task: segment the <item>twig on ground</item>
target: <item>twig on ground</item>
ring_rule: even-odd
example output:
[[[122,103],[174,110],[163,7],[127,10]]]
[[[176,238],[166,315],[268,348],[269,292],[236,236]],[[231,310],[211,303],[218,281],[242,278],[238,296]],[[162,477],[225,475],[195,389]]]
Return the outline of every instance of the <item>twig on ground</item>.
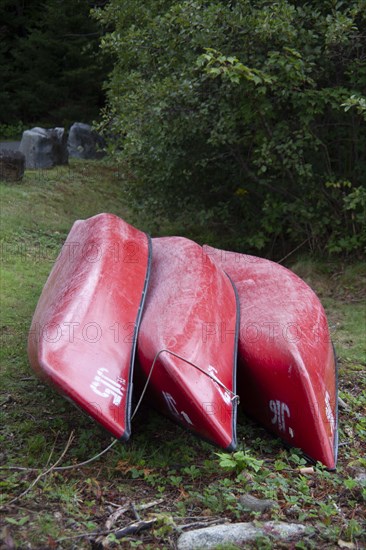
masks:
[[[137,510],[145,510],[153,507],[164,502],[164,499],[162,498],[157,500],[149,502],[150,503],[140,504],[136,505]]]
[[[120,517],[130,509],[130,503],[128,503],[128,504],[124,506],[119,508],[109,516],[105,523],[105,528],[109,531],[112,527]]]
[[[135,534],[142,530],[150,528],[157,520],[156,518],[150,521],[141,520],[138,511],[146,510],[162,503],[165,499],[159,499],[145,504],[136,504],[129,502],[119,508],[109,516],[105,524],[106,532],[101,532],[96,540],[96,543],[102,543],[106,535],[113,534],[118,538],[121,538],[128,535]],[[137,520],[137,523],[132,524],[116,532],[110,531],[111,527],[116,523],[121,516],[129,510],[132,510]],[[111,504],[115,506],[115,504],[110,502],[107,504]]]
[[[122,505],[109,501],[105,500],[105,504],[109,505],[116,508],[120,508],[121,506]]]
[[[56,444],[59,434],[59,432],[58,432],[55,439],[50,453],[48,459],[46,463],[45,468],[48,468],[49,465],[55,449]]]
[[[98,459],[99,458],[111,449],[111,448],[120,440],[116,439],[112,441],[112,443],[99,453],[91,458],[83,462],[67,466],[56,468],[57,471],[62,471],[74,469],[82,467]]]
[[[150,529],[157,522],[157,518],[154,518],[150,520],[141,520],[137,522],[131,524],[121,529],[114,531],[105,531],[98,533],[98,537],[94,540],[98,544],[103,544],[106,536],[111,535],[115,535],[116,539],[120,539],[126,536],[135,535],[139,533],[144,530]],[[60,540],[56,542],[58,542],[62,539],[58,539]]]
[[[134,503],[132,501],[130,505],[130,506],[135,518],[138,522],[141,521],[141,518],[136,508]]]
[[[143,504],[137,504],[136,507],[139,511],[151,508],[164,502],[164,499],[163,498]],[[122,504],[118,504],[110,501],[105,501],[105,503],[116,508],[120,508]]]
[[[72,431],[70,435],[64,450],[58,459],[54,464],[44,471],[39,474],[33,481],[26,490],[16,497],[7,503],[6,503],[0,507],[3,508],[12,504],[23,498],[26,494],[30,492],[33,487],[44,477],[53,471],[57,469],[57,465],[61,462],[63,458],[66,454],[74,438],[74,432]],[[54,445],[53,447],[46,465],[48,465],[54,450]]]
[[[107,536],[113,534],[118,539],[119,539],[132,534],[136,534],[143,530],[151,528],[157,520],[156,518],[148,521],[143,521],[136,523],[131,524],[121,530],[113,531],[88,532],[75,535],[67,536],[59,538],[54,542],[58,543],[62,542],[66,540],[73,540],[83,538],[90,538],[94,537]]]
[[[152,528],[155,523],[157,522],[157,518],[153,518],[153,519],[146,521],[140,521],[129,525],[122,529],[115,532],[114,535],[115,535],[117,539],[123,538],[124,536],[137,534],[144,530],[146,530]]]
[[[111,528],[121,516],[125,513],[131,508],[137,520],[141,521],[138,511],[146,510],[155,506],[162,503],[165,499],[160,499],[148,503],[135,505],[132,503],[128,502],[122,506],[106,501],[107,504],[114,506],[118,506],[118,509],[111,514],[106,521],[105,526],[106,529],[110,530]]]
[[[96,455],[89,459],[80,463],[70,465],[61,467],[52,468],[56,471],[63,471],[80,468],[98,459],[113,447],[118,441],[116,438],[111,444],[102,451]],[[14,466],[0,466],[0,470],[4,470],[27,471],[39,471],[40,468],[30,468]]]
[[[199,521],[190,523],[177,526],[178,530],[182,530],[189,529],[207,527],[213,525],[225,523],[230,520],[227,518],[216,518],[218,519],[206,521],[204,520]]]

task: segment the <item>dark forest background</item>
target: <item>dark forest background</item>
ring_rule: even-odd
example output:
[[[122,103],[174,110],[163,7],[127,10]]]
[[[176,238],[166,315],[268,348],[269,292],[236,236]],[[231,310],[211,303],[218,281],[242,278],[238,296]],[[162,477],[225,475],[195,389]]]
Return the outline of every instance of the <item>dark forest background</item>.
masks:
[[[0,99],[0,123],[9,125],[21,122],[25,124],[43,123],[47,126],[66,125],[77,120],[90,122],[99,116],[99,111],[104,103],[103,83],[112,67],[111,60],[100,52],[99,43],[101,29],[96,20],[90,17],[90,9],[103,6],[106,2],[90,2],[85,0],[0,0],[0,58],[1,76]]]

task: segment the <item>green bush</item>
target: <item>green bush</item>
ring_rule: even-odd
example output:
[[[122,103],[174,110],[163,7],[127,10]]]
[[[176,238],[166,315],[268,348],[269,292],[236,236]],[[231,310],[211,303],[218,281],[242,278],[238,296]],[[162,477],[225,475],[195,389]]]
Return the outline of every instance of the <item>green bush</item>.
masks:
[[[25,128],[24,124],[20,121],[19,122],[12,124],[1,124],[0,122],[0,139],[10,140],[11,139],[20,139]]]
[[[366,77],[363,46],[366,32],[366,16],[362,1],[326,2],[280,0],[275,3],[259,0],[206,1],[202,0],[131,2],[127,0],[112,0],[103,8],[93,13],[108,30],[102,39],[102,47],[114,56],[115,64],[107,85],[108,103],[101,126],[107,135],[113,135],[113,152],[131,173],[131,193],[137,207],[151,218],[169,217],[175,223],[180,220],[188,233],[198,226],[204,235],[220,245],[281,255],[302,244],[315,252],[361,254],[366,244],[364,228],[366,167],[365,97]]]

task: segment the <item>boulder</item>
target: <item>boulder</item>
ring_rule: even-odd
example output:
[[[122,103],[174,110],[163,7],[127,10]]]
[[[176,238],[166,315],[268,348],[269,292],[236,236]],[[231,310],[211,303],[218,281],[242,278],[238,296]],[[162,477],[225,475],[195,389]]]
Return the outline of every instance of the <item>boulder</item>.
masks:
[[[105,145],[104,139],[96,132],[92,128],[89,124],[76,122],[71,127],[69,131],[68,143],[67,143],[69,155],[71,157],[83,159],[96,159],[101,158],[106,153],[102,150]]]
[[[0,150],[0,180],[3,180],[11,182],[20,181],[24,175],[25,163],[25,156],[21,152],[12,150]]]
[[[301,538],[305,533],[306,527],[300,524],[270,521],[262,524],[256,523],[237,523],[212,526],[186,532],[181,535],[178,540],[177,545],[178,550],[213,549],[220,545],[238,545],[242,548],[244,544],[251,542],[255,542],[258,537],[269,537],[273,540],[289,541]]]
[[[64,128],[45,129],[40,127],[36,127],[29,130],[24,131],[19,149],[25,156],[26,169],[39,169],[50,168],[56,165],[68,164],[67,137]]]

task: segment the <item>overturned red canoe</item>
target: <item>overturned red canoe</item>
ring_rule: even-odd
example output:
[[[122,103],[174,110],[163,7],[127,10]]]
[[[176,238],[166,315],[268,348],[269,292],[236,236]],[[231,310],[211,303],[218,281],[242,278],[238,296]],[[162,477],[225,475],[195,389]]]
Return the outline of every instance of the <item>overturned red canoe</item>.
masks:
[[[210,260],[214,260],[231,277],[237,288],[241,310],[239,345],[238,390],[244,410],[291,446],[299,448],[313,460],[322,462],[329,469],[335,469],[337,458],[337,380],[335,358],[325,313],[320,301],[308,285],[291,271],[271,261],[243,254],[228,252],[205,246],[203,248]]]
[[[41,294],[33,319],[28,341],[28,353],[31,364],[35,371],[118,438],[125,440],[130,436],[130,417],[132,386],[132,374],[138,330],[149,275],[151,242],[147,236],[112,214],[101,214],[84,221],[75,222]]]
[[[138,340],[138,356],[140,368],[145,380],[151,375],[148,385],[148,393],[153,404],[185,427],[218,446],[232,450],[236,445],[236,359],[238,324],[238,307],[235,290],[230,280],[209,258],[205,258],[201,247],[188,239],[175,237],[153,239],[153,255],[151,279]]]

